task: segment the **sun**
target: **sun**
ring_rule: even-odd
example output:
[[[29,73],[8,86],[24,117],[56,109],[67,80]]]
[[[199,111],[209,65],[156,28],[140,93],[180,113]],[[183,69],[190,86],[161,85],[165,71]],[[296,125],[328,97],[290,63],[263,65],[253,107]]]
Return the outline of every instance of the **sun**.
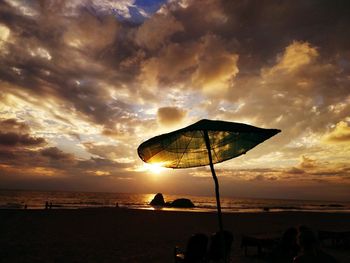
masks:
[[[150,164],[148,163],[143,164],[145,165],[146,170],[147,170],[153,173],[154,174],[160,174],[164,169],[165,171],[165,167],[163,167],[163,163],[154,163]]]

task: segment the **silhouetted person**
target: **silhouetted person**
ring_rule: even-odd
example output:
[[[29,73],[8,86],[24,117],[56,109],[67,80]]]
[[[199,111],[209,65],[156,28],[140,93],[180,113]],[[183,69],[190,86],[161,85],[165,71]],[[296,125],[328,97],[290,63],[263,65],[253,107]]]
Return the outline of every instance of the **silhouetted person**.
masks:
[[[284,233],[280,242],[274,250],[273,249],[271,260],[272,258],[272,262],[286,263],[290,263],[293,262],[294,257],[298,255],[299,247],[297,243],[297,236],[298,232],[296,228],[294,227],[289,227]]]
[[[175,262],[192,263],[197,263],[206,262],[205,260],[207,249],[208,238],[205,234],[199,233],[191,236],[187,244],[186,251],[183,253],[178,253],[177,248],[176,246],[175,251]]]
[[[119,204],[120,203],[116,202],[115,207],[118,208],[119,208]]]
[[[49,207],[49,202],[47,200],[45,203],[45,209],[48,209]]]
[[[27,204],[24,204],[24,208],[26,211],[27,207]]]
[[[230,232],[225,230],[222,232],[218,232],[214,233],[211,237],[211,242],[209,248],[209,252],[208,254],[210,262],[228,262],[230,258],[232,244],[233,242],[233,234]]]
[[[336,263],[337,261],[331,256],[320,249],[318,245],[318,241],[315,235],[311,229],[307,227],[303,226],[301,226],[298,230],[298,243],[300,247],[300,254],[294,258],[294,259],[293,263]]]

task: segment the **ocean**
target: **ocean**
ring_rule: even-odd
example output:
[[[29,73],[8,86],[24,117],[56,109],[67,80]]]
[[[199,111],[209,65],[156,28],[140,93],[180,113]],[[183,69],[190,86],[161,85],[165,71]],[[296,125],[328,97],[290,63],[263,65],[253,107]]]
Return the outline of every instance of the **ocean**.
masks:
[[[172,201],[179,198],[188,198],[195,204],[195,208],[188,209],[168,208],[155,208],[149,205],[155,194],[137,194],[115,193],[70,192],[58,191],[39,191],[17,190],[0,190],[0,209],[45,209],[45,202],[52,203],[52,209],[74,209],[85,208],[114,207],[136,209],[146,209],[151,210],[155,209],[198,212],[212,212],[216,211],[216,201],[214,196],[210,197],[183,195],[171,195],[163,194],[165,201]],[[350,202],[295,200],[261,199],[233,198],[221,197],[221,201],[222,211],[227,213],[262,212],[294,211],[335,212],[343,212],[350,213]]]

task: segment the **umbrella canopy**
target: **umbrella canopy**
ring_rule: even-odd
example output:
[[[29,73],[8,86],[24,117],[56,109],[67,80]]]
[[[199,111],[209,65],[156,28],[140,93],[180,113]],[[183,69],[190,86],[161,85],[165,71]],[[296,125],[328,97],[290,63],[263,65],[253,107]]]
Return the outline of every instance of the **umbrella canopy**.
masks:
[[[138,154],[143,161],[149,163],[162,163],[163,167],[174,168],[188,168],[209,165],[210,163],[206,141],[205,132],[208,136],[211,154],[213,164],[222,162],[229,159],[242,155],[252,148],[280,132],[280,130],[274,129],[264,129],[245,124],[222,121],[216,121],[204,119],[182,129],[158,136],[152,138],[142,143],[138,149]]]
[[[218,180],[215,173],[214,164],[242,155],[252,148],[280,132],[280,130],[274,129],[264,129],[240,123],[221,121],[216,121],[204,119],[182,129],[152,138],[142,143],[138,148],[138,154],[143,161],[149,163],[160,163],[164,166],[170,168],[186,168],[210,165],[212,174],[215,184],[215,188],[218,216],[219,228],[221,233],[223,233],[223,229]],[[225,255],[225,250],[222,254]]]

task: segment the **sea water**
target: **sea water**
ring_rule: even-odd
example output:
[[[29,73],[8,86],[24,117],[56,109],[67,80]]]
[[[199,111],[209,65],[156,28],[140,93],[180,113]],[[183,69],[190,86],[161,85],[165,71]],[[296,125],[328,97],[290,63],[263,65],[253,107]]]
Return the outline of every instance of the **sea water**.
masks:
[[[215,197],[180,195],[171,195],[163,194],[165,201],[172,201],[179,198],[188,198],[195,204],[195,208],[187,209],[163,208],[156,208],[148,205],[156,193],[144,194],[108,193],[49,191],[8,190],[0,190],[0,209],[22,209],[26,207],[28,209],[44,209],[47,202],[52,204],[52,209],[71,209],[86,208],[113,207],[137,209],[155,209],[184,211],[203,212],[212,212],[216,211],[216,201]],[[337,212],[350,212],[350,202],[319,201],[301,200],[257,199],[221,197],[221,203],[222,211],[230,213],[235,212],[261,212],[294,211]]]

